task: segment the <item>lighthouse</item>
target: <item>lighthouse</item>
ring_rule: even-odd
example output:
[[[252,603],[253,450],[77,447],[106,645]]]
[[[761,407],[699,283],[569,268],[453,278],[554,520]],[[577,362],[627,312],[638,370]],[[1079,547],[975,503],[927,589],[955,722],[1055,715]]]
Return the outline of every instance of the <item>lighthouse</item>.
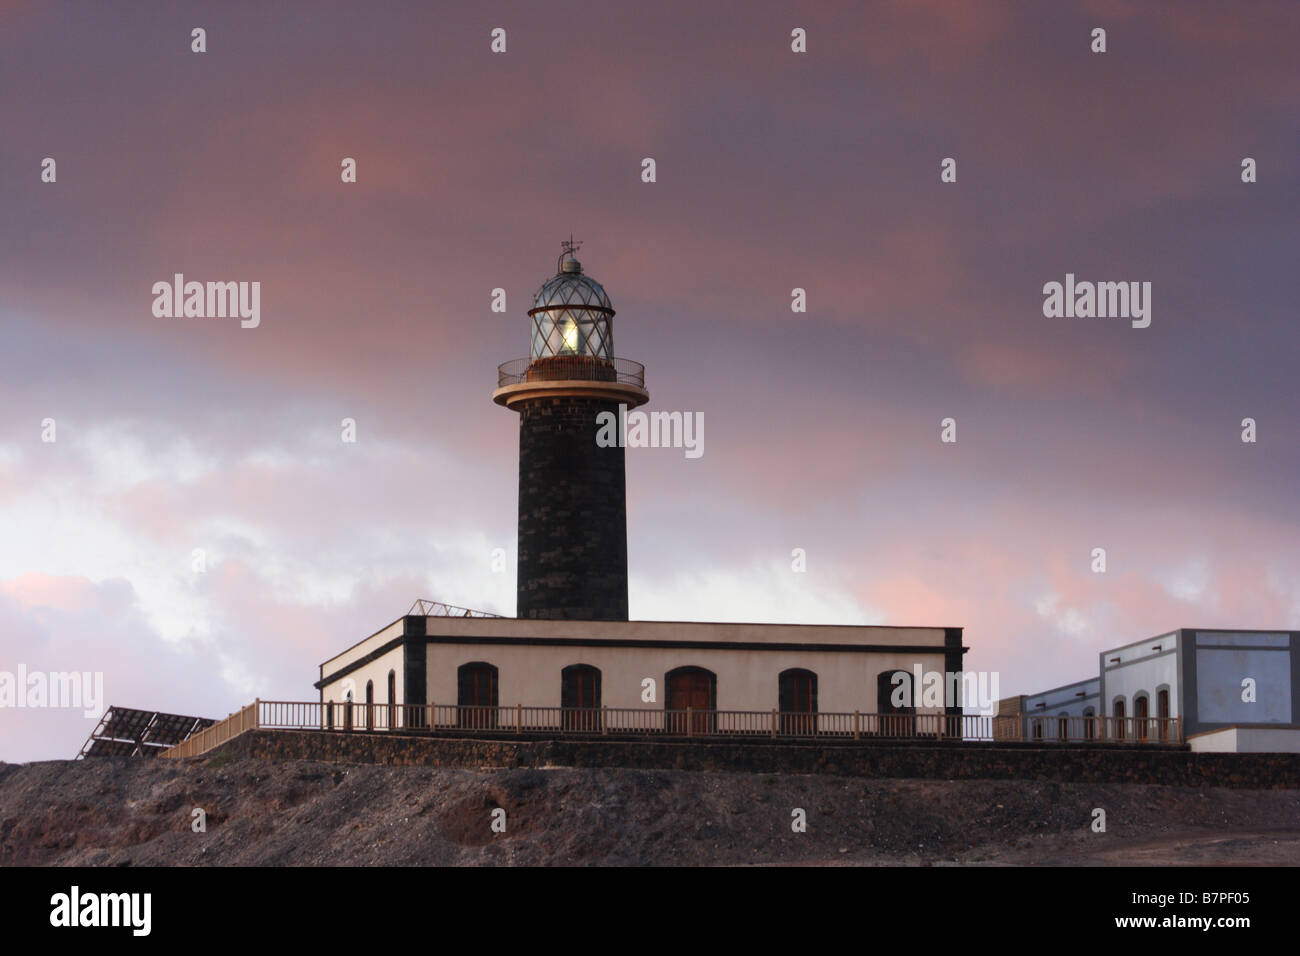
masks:
[[[322,664],[316,685],[334,727],[353,728],[350,706],[364,687],[367,714],[380,713],[388,724],[459,731],[544,730],[558,734],[645,733],[675,737],[738,733],[764,736],[923,735],[962,736],[962,703],[928,700],[901,705],[890,698],[900,672],[960,674],[962,657],[961,628],[628,620],[625,447],[641,447],[626,440],[610,441],[608,423],[648,402],[643,365],[615,355],[614,309],[608,294],[577,259],[578,245],[570,239],[528,309],[529,356],[500,364],[493,400],[519,415],[518,555],[517,610],[513,619],[420,599],[407,614]],[[646,700],[647,678],[663,691]]]
[[[540,286],[528,311],[530,342],[529,358],[509,361],[499,366],[494,402],[519,413],[518,570],[516,616],[521,619],[627,621],[628,608],[625,457],[621,443],[603,447],[596,441],[602,411],[620,415],[620,405],[629,410],[648,401],[642,364],[615,356],[613,331],[615,311],[604,287],[585,272],[575,255],[580,245],[571,239],[563,243],[555,274]]]

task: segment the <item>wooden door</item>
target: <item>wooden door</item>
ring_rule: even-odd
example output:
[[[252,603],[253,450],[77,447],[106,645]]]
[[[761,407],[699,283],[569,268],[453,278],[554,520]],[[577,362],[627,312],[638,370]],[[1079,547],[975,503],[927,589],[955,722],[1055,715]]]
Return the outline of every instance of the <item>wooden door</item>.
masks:
[[[562,670],[562,725],[565,730],[599,732],[601,699],[600,688],[600,671],[591,665],[572,665]]]
[[[816,697],[816,674],[804,669],[791,669],[780,673],[778,694],[780,714],[780,733],[788,735],[809,735],[815,733],[817,704]]]
[[[913,686],[913,675],[905,671],[887,671],[879,674],[877,680],[878,734],[891,737],[910,737],[916,735],[916,697],[921,689]],[[902,673],[908,679],[896,684],[894,677],[898,673]],[[900,705],[895,700],[895,692],[906,702]],[[1035,732],[1041,736],[1041,726]]]
[[[488,729],[497,728],[497,668],[487,663],[477,662],[463,665],[458,670],[458,698],[457,727]]]
[[[694,734],[712,733],[716,727],[714,711],[716,696],[716,677],[710,672],[701,668],[681,668],[667,674],[667,709],[671,712],[684,712],[689,708],[691,712],[689,733]],[[669,723],[669,733],[687,734],[686,713],[671,713]]]

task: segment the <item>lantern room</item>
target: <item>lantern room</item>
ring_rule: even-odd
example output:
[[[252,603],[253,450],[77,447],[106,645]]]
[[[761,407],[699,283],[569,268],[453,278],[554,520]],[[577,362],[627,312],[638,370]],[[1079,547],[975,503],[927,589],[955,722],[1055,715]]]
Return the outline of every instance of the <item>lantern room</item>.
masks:
[[[564,250],[557,264],[557,273],[540,287],[534,296],[534,307],[528,312],[532,325],[530,360],[535,363],[542,360],[578,357],[608,362],[613,360],[612,322],[615,312],[602,285],[583,273],[582,265],[574,255],[578,245],[570,240],[563,244]]]

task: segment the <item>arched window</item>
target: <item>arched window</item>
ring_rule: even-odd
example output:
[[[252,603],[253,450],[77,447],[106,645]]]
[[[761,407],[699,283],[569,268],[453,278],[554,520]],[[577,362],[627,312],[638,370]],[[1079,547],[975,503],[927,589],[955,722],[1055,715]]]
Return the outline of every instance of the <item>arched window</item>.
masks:
[[[1157,691],[1157,713],[1160,723],[1160,740],[1165,741],[1170,740],[1170,701],[1168,688],[1163,688]]]
[[[471,662],[458,667],[458,701],[457,726],[464,728],[496,728],[498,724],[497,716],[498,700],[498,668],[486,662]]]
[[[374,729],[373,707],[374,703],[374,686],[372,680],[368,680],[366,687],[365,714],[365,724],[367,732]]]
[[[1149,704],[1149,697],[1145,693],[1135,697],[1134,713],[1136,738],[1140,741],[1145,741],[1148,736]]]
[[[877,675],[877,710],[879,714],[879,734],[886,736],[914,736],[916,727],[915,715],[916,711],[915,703],[921,689],[913,686],[913,675],[907,671],[889,670]],[[897,683],[894,678],[896,674],[903,676]]]
[[[592,665],[575,664],[563,668],[561,674],[561,708],[563,729],[593,732],[600,732],[601,682],[601,671]]]
[[[1113,715],[1116,719],[1115,723],[1114,734],[1115,739],[1124,740],[1126,736],[1125,729],[1125,703],[1123,698],[1117,698],[1113,704]]]
[[[674,734],[701,734],[716,732],[716,674],[706,669],[693,666],[685,666],[669,671],[665,676],[666,693],[665,698],[665,708],[668,712],[666,722],[668,732]],[[688,728],[686,712],[689,708],[692,712]]]
[[[391,729],[398,726],[397,711],[397,700],[395,671],[390,669],[387,679],[387,697],[388,727]]]
[[[778,699],[780,715],[780,733],[790,735],[808,735],[816,732],[817,694],[817,675],[808,669],[791,668],[780,673],[778,680]]]

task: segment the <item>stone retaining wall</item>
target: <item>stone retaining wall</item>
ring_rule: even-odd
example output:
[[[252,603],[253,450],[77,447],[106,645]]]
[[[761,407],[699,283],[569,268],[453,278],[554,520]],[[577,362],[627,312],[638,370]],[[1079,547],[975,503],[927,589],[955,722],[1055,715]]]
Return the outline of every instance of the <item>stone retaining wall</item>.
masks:
[[[886,741],[825,743],[544,739],[540,740],[479,739],[313,731],[259,730],[245,733],[217,749],[263,758],[449,767],[470,769],[563,766],[840,775],[888,778],[945,779],[1004,779],[1091,783],[1134,783],[1258,789],[1300,789],[1300,754],[1249,754],[1193,753],[1185,747],[1060,745],[1050,747],[977,743]]]

